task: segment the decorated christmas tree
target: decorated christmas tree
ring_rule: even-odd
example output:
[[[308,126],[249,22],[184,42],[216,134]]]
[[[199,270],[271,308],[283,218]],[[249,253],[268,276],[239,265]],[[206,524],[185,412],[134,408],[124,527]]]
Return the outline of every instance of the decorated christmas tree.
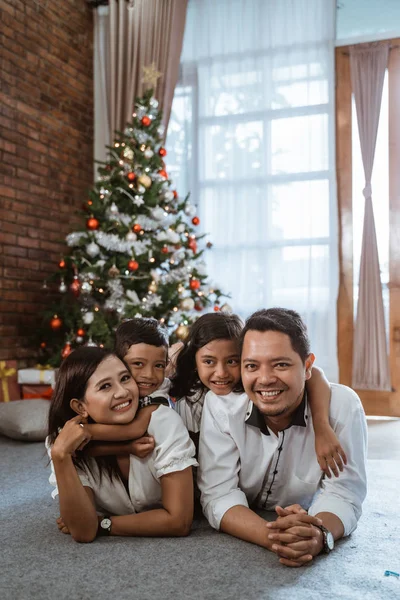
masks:
[[[78,345],[101,345],[108,348],[113,347],[115,330],[121,320],[137,316],[153,316],[169,329],[172,342],[185,337],[189,326],[203,310],[220,310],[221,290],[210,288],[199,242],[203,237],[196,233],[200,221],[188,197],[181,199],[169,179],[165,162],[167,152],[162,143],[163,130],[158,103],[150,89],[135,105],[132,121],[123,132],[117,133],[113,146],[109,148],[108,160],[98,168],[98,179],[84,204],[83,230],[71,233],[66,238],[71,253],[61,258],[57,271],[48,283],[48,288],[56,292],[53,304],[45,313],[39,335],[41,362],[56,366]]]

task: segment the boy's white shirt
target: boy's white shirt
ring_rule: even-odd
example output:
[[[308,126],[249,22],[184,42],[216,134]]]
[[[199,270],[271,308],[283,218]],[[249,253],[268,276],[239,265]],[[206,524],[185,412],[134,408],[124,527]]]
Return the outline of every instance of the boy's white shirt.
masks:
[[[111,481],[107,473],[103,472],[101,482],[97,464],[94,458],[89,458],[92,474],[77,467],[77,472],[83,486],[90,487],[94,493],[97,513],[101,514],[122,515],[136,513],[161,505],[162,495],[160,479],[163,475],[183,470],[190,466],[199,466],[195,459],[195,448],[179,416],[167,406],[160,405],[151,415],[148,432],[155,440],[155,447],[152,454],[143,459],[130,454],[130,467],[128,483],[129,495],[121,479],[115,478]],[[51,492],[54,499],[58,494],[57,482],[52,461],[49,482],[56,488]],[[45,445],[51,460],[51,447],[47,437]]]

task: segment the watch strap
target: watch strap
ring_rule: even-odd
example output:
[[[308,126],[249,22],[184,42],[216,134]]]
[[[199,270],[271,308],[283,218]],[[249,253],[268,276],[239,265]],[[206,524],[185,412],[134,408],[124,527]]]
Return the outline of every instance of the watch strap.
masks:
[[[332,536],[331,532],[325,527],[322,525],[317,525],[316,527],[321,530],[323,537],[323,546],[322,551],[327,554],[329,554],[332,550],[332,548],[330,548],[327,540],[328,536]]]

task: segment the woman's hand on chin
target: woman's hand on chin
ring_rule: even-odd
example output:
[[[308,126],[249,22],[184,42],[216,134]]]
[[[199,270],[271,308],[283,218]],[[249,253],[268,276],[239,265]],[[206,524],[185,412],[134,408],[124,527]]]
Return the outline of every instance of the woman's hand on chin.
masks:
[[[82,450],[85,445],[91,440],[91,435],[85,427],[84,425],[85,419],[79,415],[66,422],[64,426],[55,441],[51,451],[52,460],[63,460],[68,457],[72,457],[77,450]]]

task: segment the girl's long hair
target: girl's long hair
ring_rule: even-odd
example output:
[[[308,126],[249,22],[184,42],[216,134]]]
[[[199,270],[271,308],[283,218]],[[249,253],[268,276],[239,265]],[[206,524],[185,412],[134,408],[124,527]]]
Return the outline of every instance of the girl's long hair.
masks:
[[[200,380],[196,368],[196,354],[199,349],[211,342],[215,340],[231,340],[238,343],[238,354],[239,352],[239,340],[243,325],[240,317],[234,314],[228,314],[221,312],[209,313],[202,316],[190,326],[189,333],[179,354],[176,363],[176,371],[172,378],[171,397],[179,398],[192,396],[191,401],[195,402],[199,400],[207,388]],[[241,391],[242,389],[240,381],[233,391]]]
[[[82,347],[72,352],[63,362],[59,370],[50,408],[48,423],[48,430],[49,440],[52,445],[57,437],[60,429],[64,426],[66,422],[77,415],[70,406],[71,399],[84,400],[89,379],[104,360],[109,357],[114,355],[114,353],[98,347]],[[115,476],[122,476],[115,456],[94,457],[98,466],[101,479],[102,472],[106,471],[111,479]],[[74,464],[93,475],[90,463],[82,450],[77,457],[73,457]],[[95,421],[88,419],[91,423]]]

